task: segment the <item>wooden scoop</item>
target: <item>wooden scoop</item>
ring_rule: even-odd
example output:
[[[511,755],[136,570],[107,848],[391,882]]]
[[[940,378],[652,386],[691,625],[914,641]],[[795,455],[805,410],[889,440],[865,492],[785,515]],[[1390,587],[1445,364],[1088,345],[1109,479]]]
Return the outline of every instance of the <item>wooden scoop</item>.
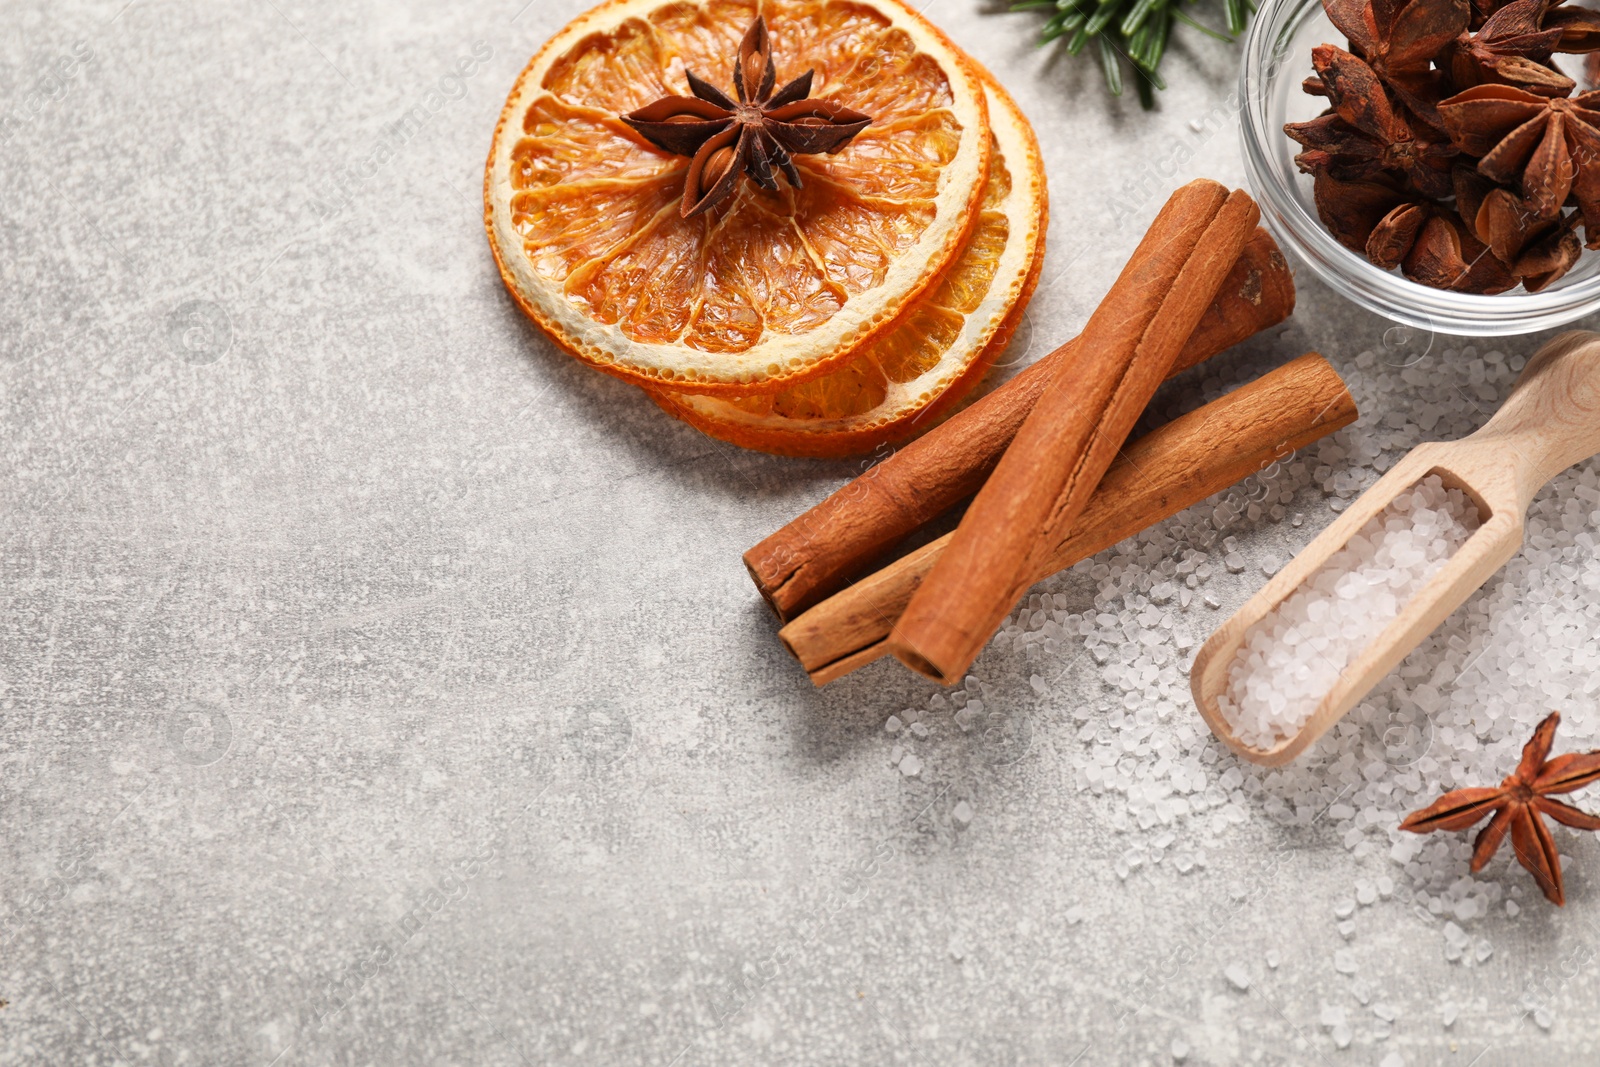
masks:
[[[1216,736],[1248,761],[1276,767],[1293,759],[1330,728],[1453,611],[1519,550],[1524,536],[1524,513],[1544,484],[1567,467],[1600,453],[1600,333],[1570,332],[1553,339],[1532,358],[1499,412],[1479,431],[1458,442],[1430,442],[1419,445],[1341,515],[1205,642],[1191,669],[1191,687],[1199,711]],[[1430,581],[1345,669],[1300,730],[1267,750],[1239,742],[1217,704],[1248,628],[1261,621],[1398,495],[1431,474],[1437,474],[1446,487],[1461,489],[1477,506],[1481,525]]]

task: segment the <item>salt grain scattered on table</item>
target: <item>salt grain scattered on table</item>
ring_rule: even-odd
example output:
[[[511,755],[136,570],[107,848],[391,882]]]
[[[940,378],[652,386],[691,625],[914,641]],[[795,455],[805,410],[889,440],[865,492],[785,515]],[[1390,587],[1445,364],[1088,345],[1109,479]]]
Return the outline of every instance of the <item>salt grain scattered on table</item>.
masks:
[[[967,801],[963,800],[957,803],[952,811],[952,820],[958,828],[964,829],[971,825],[974,814],[972,807]]]

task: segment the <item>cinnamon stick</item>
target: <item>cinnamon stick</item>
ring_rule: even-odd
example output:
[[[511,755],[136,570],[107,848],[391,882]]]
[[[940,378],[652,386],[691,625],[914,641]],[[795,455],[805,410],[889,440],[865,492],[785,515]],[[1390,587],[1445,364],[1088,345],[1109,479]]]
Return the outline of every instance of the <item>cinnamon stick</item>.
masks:
[[[1048,528],[1042,540],[1051,547],[1034,567],[1031,579],[1035,583],[1199,502],[1357,419],[1356,405],[1336,371],[1320,355],[1307,354],[1129,444],[1105,474],[1086,508],[1073,522]],[[809,609],[779,631],[779,637],[819,687],[883,656],[891,627],[953,536],[947,534]]]
[[[1031,559],[1048,524],[1072,521],[1081,512],[1133,426],[1206,311],[1259,219],[1259,210],[1247,194],[1201,178],[1182,187],[1169,199],[1118,279],[1086,325],[1076,357],[1060,366],[963,518],[952,539],[890,632],[888,648],[907,667],[947,685],[959,680],[1031,582]]]
[[[912,531],[975,493],[991,472],[1058,366],[1074,356],[1076,337],[1039,360],[1005,384],[881,462],[750,549],[743,558],[759,591],[785,623],[839,590]],[[1171,374],[1177,374],[1286,319],[1294,308],[1294,280],[1278,246],[1266,229],[1256,229],[1202,321],[1176,359]]]

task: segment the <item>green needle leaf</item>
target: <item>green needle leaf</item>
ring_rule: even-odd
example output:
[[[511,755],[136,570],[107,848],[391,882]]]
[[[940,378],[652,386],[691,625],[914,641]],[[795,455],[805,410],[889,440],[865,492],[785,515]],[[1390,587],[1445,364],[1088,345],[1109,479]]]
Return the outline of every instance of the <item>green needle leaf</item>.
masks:
[[[1141,56],[1148,42],[1151,32],[1151,25],[1147,22],[1134,34],[1124,36],[1125,50],[1130,59],[1138,66],[1141,62]]]
[[[1164,8],[1157,18],[1151,21],[1151,36],[1146,48],[1137,56],[1141,67],[1148,72],[1159,88],[1165,89],[1165,84],[1161,81],[1156,73],[1165,51],[1173,19],[1170,10]]]
[[[1120,25],[1120,32],[1126,36],[1131,36],[1140,30],[1145,23],[1150,13],[1158,7],[1162,0],[1136,0],[1126,16]]]
[[[1206,26],[1179,7],[1195,0],[1010,0],[1010,11],[1047,10],[1052,13],[1040,29],[1040,43],[1061,42],[1069,54],[1078,55],[1093,39],[1108,92],[1120,96],[1123,86],[1121,61],[1125,56],[1133,66],[1136,89],[1143,107],[1154,107],[1155,92],[1168,87],[1157,71],[1167,49],[1174,20],[1181,21],[1195,30],[1220,41],[1231,43],[1247,29],[1249,20],[1258,7],[1258,0],[1221,0],[1228,33]]]
[[[1180,10],[1173,10],[1173,16],[1199,31],[1220,41],[1233,44],[1234,39],[1226,34],[1201,24]]]
[[[1245,8],[1245,0],[1227,0],[1226,7],[1228,29],[1230,34],[1237,35],[1243,33],[1247,25],[1248,14]]]
[[[1115,2],[1108,4],[1103,4],[1090,19],[1087,25],[1088,32],[1092,35],[1099,35],[1116,15]]]
[[[1057,19],[1052,19],[1050,24],[1045,27],[1043,44],[1053,40],[1065,34],[1077,32],[1087,18],[1080,12],[1064,12],[1058,17],[1061,21],[1057,25]]]
[[[1104,36],[1097,38],[1102,69],[1109,92],[1114,96],[1120,96],[1122,92],[1121,69],[1117,51],[1110,41]]]

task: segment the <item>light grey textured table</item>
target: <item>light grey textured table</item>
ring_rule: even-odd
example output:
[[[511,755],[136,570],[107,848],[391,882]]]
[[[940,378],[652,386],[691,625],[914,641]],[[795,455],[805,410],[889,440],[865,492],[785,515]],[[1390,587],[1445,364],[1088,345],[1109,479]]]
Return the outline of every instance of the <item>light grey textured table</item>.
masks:
[[[5,520],[0,586],[0,1064],[332,1064],[1169,1063],[1187,1048],[1188,1062],[1494,1064],[1595,1060],[1597,897],[1579,870],[1600,867],[1593,842],[1562,838],[1575,859],[1564,913],[1524,893],[1522,920],[1477,923],[1496,951],[1470,968],[1444,959],[1438,929],[1392,899],[1364,909],[1353,941],[1334,928],[1360,861],[1331,829],[1284,830],[1258,813],[1210,839],[1205,865],[1180,876],[1170,863],[1119,876],[1119,805],[1071,784],[1083,721],[1109,694],[1081,646],[1060,648],[1046,697],[1011,657],[988,655],[976,666],[1008,731],[964,733],[934,714],[916,777],[888,767],[887,716],[928,705],[930,687],[886,662],[818,692],[782,651],[738,559],[742,550],[842,482],[852,467],[744,454],[668,419],[639,393],[557,354],[505,297],[480,229],[480,167],[504,93],[535,47],[583,6],[582,0],[378,0],[331,5],[295,0],[8,0],[0,12],[0,494]],[[1242,180],[1230,107],[1235,51],[1185,33],[1158,113],[1103,97],[1095,68],[1032,47],[1036,17],[935,0],[927,12],[1001,75],[1039,128],[1053,191],[1050,264],[1010,363],[1031,360],[1076,332],[1169,188],[1192,175]],[[1293,323],[1217,361],[1234,382],[1316,347],[1365,390],[1367,421],[1385,416],[1381,385],[1355,361],[1385,330],[1305,277]],[[1316,495],[1305,528],[1242,521],[1233,532],[1251,559],[1301,543],[1332,515]],[[1318,1013],[1344,1005],[1356,1040],[1339,1052]],[[1213,582],[1226,612],[1261,580],[1247,573]],[[430,99],[430,121],[403,139],[390,126]],[[1336,949],[1358,954],[1362,989],[1328,963]],[[1399,1018],[1381,1028],[1361,996],[1393,1005]],[[1544,988],[1545,1027],[1516,998]],[[1525,886],[1527,876],[1501,862],[1492,879]],[[1250,972],[1247,992],[1224,979],[1230,964]],[[1089,586],[1058,585],[1083,612]]]

